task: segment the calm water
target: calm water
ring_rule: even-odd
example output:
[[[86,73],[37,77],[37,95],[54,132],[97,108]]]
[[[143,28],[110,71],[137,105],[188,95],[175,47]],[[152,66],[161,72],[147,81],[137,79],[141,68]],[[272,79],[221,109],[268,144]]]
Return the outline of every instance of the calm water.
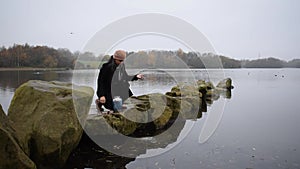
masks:
[[[300,123],[300,106],[299,102],[300,90],[300,69],[242,69],[230,70],[224,70],[225,77],[232,77],[234,87],[231,99],[225,99],[226,104],[224,109],[224,113],[218,127],[212,136],[204,143],[199,143],[199,134],[209,114],[211,109],[221,101],[224,101],[224,97],[217,100],[208,108],[208,112],[203,114],[202,118],[195,120],[188,120],[184,123],[179,136],[165,147],[148,149],[145,153],[122,165],[129,169],[164,168],[187,168],[191,169],[202,168],[226,168],[230,169],[239,168],[300,168],[300,137],[299,133]],[[90,70],[75,71],[72,77],[72,71],[43,72],[23,71],[25,72],[11,71],[0,72],[0,102],[6,113],[15,89],[22,83],[30,79],[38,79],[50,81],[55,80],[71,82],[88,85],[95,88],[95,78],[98,72]],[[220,79],[220,71],[214,70],[209,74],[204,70],[194,70],[194,77],[189,72],[172,70],[167,72],[161,71],[157,72],[145,71],[144,73],[146,77],[144,81],[135,82],[131,84],[133,92],[137,95],[147,93],[168,91],[177,81],[187,81],[195,79],[211,79],[214,83]],[[150,154],[157,154],[156,156],[146,157]],[[137,70],[131,70],[132,73],[137,73]],[[192,127],[192,130],[186,130]]]

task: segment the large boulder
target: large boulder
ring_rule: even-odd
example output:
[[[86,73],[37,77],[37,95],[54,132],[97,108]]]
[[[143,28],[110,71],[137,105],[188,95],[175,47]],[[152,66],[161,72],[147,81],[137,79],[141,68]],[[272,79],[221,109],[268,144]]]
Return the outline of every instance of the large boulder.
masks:
[[[16,134],[19,139],[21,147],[26,154],[34,161],[38,168],[59,168],[63,166],[69,155],[79,142],[83,131],[81,126],[77,117],[77,113],[80,115],[87,114],[91,103],[94,92],[92,88],[88,87],[78,87],[74,86],[70,83],[58,82],[49,82],[34,80],[32,80],[20,86],[16,91],[8,111],[8,117],[13,123],[16,130]],[[77,112],[79,111],[86,111],[87,112]],[[76,104],[73,104],[75,100]]]
[[[26,169],[35,169],[36,167],[35,165],[29,158],[21,149],[15,136],[14,137],[15,132],[14,128],[13,128],[11,123],[4,112],[1,105],[0,106],[0,168],[19,169],[19,168]]]

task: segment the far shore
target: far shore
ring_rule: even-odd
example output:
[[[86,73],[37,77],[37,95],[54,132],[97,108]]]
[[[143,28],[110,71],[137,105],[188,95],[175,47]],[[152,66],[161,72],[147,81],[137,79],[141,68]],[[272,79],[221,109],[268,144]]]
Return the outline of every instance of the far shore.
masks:
[[[22,67],[8,68],[0,67],[0,71],[19,71],[17,70],[24,71],[57,71],[68,70],[71,68],[40,68],[26,67]]]
[[[42,68],[24,67],[18,67],[12,68],[0,67],[0,71],[57,71],[74,70],[70,68]],[[291,67],[269,68],[265,67],[267,68],[223,68],[226,69],[291,69],[289,68]],[[100,68],[78,68],[75,70],[97,70]],[[192,69],[219,69],[217,68],[189,68]],[[176,69],[182,69],[180,68],[164,68],[167,69],[171,69],[169,70]],[[130,69],[137,69],[135,68],[127,68]],[[292,69],[294,69],[294,68],[290,68]],[[150,67],[149,69],[151,69]],[[153,69],[155,69],[154,67]]]

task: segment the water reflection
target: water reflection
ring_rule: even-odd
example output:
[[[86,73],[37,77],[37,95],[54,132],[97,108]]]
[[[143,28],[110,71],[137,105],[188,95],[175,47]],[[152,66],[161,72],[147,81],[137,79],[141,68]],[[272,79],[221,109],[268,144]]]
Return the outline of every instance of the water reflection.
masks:
[[[1,80],[0,86],[1,90],[13,90],[13,91],[21,85],[29,80],[37,80],[52,81],[56,80],[57,81],[70,82],[72,79],[72,71],[46,71],[41,70],[37,71],[0,71],[0,82]]]

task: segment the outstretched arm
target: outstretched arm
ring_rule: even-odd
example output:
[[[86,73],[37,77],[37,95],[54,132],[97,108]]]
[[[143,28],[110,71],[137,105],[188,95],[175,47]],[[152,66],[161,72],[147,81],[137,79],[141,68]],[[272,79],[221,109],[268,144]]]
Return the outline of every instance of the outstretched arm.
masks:
[[[121,65],[124,66],[122,68],[124,69],[125,75],[127,81],[133,81],[141,79],[145,78],[144,77],[144,75],[143,74],[129,75],[127,73],[125,69],[125,65]]]
[[[143,74],[136,74],[136,75],[132,75],[131,77],[130,75],[126,75],[127,76],[127,79],[128,81],[135,81],[135,80],[143,79],[144,78],[144,75]],[[126,73],[127,74],[127,73]]]

